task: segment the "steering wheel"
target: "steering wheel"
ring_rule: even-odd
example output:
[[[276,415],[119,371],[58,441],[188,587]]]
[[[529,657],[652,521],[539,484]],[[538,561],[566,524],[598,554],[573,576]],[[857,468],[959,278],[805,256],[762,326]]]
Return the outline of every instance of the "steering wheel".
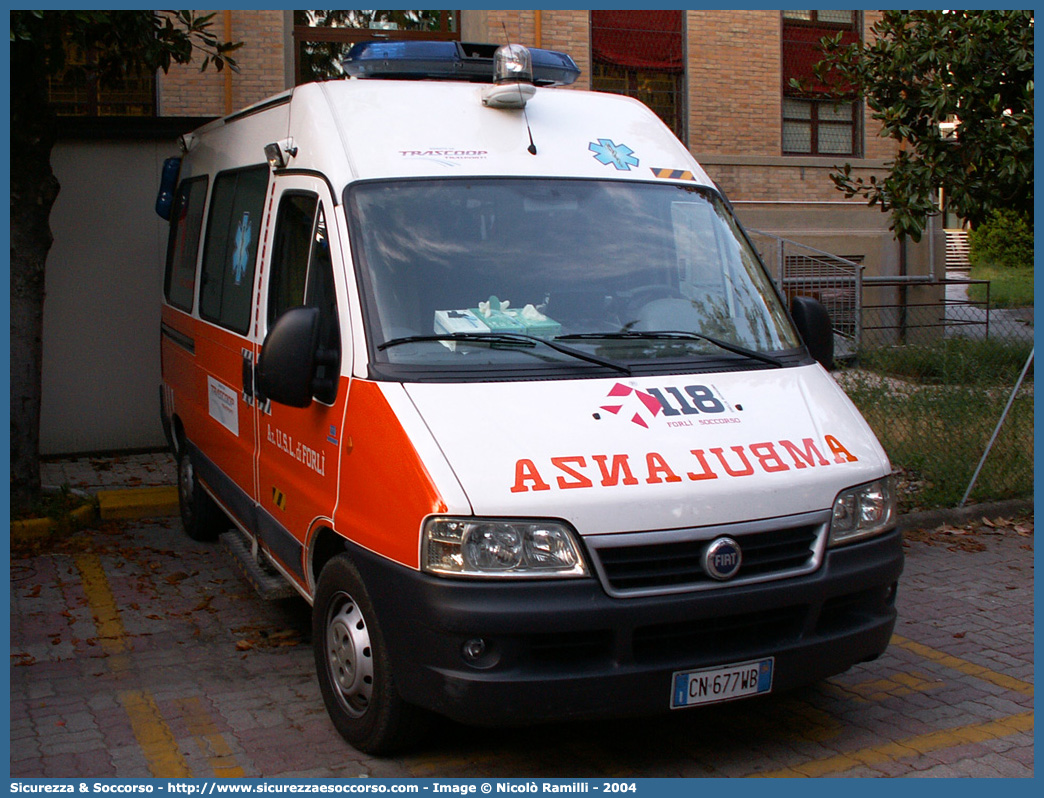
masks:
[[[642,308],[654,301],[679,298],[678,291],[669,286],[654,284],[639,287],[633,290],[627,295],[621,297],[623,308],[622,316],[629,322],[636,319],[640,316]]]
[[[643,305],[637,312],[633,320],[627,328],[639,331],[688,331],[700,329],[705,319],[702,310],[690,300],[678,297],[666,297],[652,300]]]

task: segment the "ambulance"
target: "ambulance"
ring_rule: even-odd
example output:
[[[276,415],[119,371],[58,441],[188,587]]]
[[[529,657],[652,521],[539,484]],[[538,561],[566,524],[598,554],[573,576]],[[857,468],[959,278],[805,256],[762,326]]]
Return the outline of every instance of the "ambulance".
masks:
[[[631,98],[564,88],[579,75],[572,58],[554,51],[453,43],[384,41],[355,45],[344,64],[349,77],[297,87],[182,136],[182,157],[166,165],[157,210],[170,221],[161,327],[163,423],[177,459],[182,521],[191,539],[226,541],[253,572],[293,590],[312,605],[314,658],[324,701],[336,729],[357,749],[380,755],[420,741],[434,714],[481,726],[670,712],[774,693],[834,675],[884,652],[896,620],[895,597],[903,560],[890,463],[873,433],[829,374],[833,342],[829,319],[815,300],[797,296],[787,305],[714,182],[654,114]]]

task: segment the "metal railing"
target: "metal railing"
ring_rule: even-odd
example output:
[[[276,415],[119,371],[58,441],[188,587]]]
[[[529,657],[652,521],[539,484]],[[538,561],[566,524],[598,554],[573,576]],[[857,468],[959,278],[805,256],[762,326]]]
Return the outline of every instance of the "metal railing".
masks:
[[[989,281],[964,279],[924,280],[915,281],[883,277],[866,279],[865,286],[877,296],[872,302],[864,300],[861,344],[866,347],[882,346],[910,343],[929,343],[940,339],[960,336],[976,339],[989,339],[991,317],[989,297]],[[985,300],[979,301],[970,298],[966,290],[973,285],[984,286]]]
[[[747,230],[767,268],[788,301],[795,295],[810,296],[820,301],[831,315],[835,336],[835,352],[842,359],[866,347],[887,346],[911,342],[920,343],[961,336],[977,340],[996,338],[1025,342],[1033,339],[1033,329],[1018,312],[991,307],[989,280],[947,278],[940,280],[924,274],[904,277],[867,275],[860,257],[843,257],[763,231]],[[977,300],[969,295],[969,289],[981,285]]]
[[[773,274],[781,291],[788,301],[795,295],[809,296],[818,300],[830,314],[835,336],[835,350],[839,357],[855,353],[861,345],[863,317],[863,264],[856,259],[841,257],[795,241],[761,231],[747,230],[767,268]]]

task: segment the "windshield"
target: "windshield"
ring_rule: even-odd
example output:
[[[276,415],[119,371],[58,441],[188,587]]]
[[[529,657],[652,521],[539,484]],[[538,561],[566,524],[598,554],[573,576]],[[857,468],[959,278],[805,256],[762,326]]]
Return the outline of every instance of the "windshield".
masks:
[[[374,363],[431,369],[500,370],[560,367],[599,369],[588,355],[622,364],[636,373],[665,367],[697,370],[710,359],[750,360],[750,367],[766,366],[756,355],[796,349],[800,344],[764,270],[719,197],[706,189],[669,184],[555,179],[486,178],[394,181],[353,184],[347,194],[354,257],[363,295],[364,311]]]

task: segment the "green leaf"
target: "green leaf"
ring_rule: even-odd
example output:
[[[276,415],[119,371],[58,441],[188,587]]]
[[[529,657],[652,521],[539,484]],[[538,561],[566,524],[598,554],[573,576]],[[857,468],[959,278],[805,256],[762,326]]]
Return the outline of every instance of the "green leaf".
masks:
[[[824,40],[825,59],[814,67],[817,75],[833,70],[860,90],[873,120],[880,124],[879,134],[903,145],[880,184],[873,175],[866,184],[852,180],[850,170],[838,170],[831,176],[836,187],[850,197],[855,192],[892,214],[892,228],[901,234],[916,238],[936,210],[934,196],[941,187],[954,210],[976,223],[985,219],[992,209],[1010,207],[1031,217],[1033,205],[1033,12],[989,10],[950,12],[938,10],[901,11],[887,10],[871,28],[871,35],[857,47],[833,48]],[[955,114],[962,119],[956,142],[941,140],[937,124]]]

